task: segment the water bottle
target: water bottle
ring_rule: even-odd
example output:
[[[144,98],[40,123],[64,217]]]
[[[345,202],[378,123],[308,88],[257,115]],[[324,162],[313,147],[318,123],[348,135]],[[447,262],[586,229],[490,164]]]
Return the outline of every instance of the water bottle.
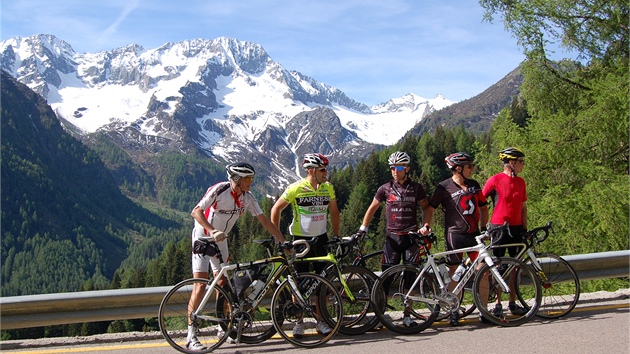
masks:
[[[446,265],[442,263],[438,265],[439,272],[443,279],[445,287],[446,285],[447,287],[451,280],[450,281],[449,271]]]
[[[251,286],[253,290],[249,293],[248,298],[249,300],[254,301],[264,286],[265,285],[263,281],[255,280],[254,281],[251,285]]]
[[[452,279],[455,281],[459,281],[461,277],[464,273],[466,269],[466,267],[464,261],[462,261],[462,262],[458,267],[454,273]]]

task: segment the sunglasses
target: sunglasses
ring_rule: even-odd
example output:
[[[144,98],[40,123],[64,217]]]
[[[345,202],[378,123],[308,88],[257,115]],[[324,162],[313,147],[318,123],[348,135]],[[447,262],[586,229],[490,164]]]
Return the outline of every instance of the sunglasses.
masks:
[[[393,171],[400,171],[398,172],[405,170],[406,166],[390,166],[390,169]]]
[[[327,172],[328,171],[327,168],[320,168],[318,169],[317,170],[317,171],[322,172]]]
[[[516,159],[517,163],[521,163],[521,164],[525,165],[525,160],[523,159],[517,159],[517,161]]]
[[[244,181],[249,182],[253,181],[253,176],[245,176],[247,177],[242,177],[242,178]]]

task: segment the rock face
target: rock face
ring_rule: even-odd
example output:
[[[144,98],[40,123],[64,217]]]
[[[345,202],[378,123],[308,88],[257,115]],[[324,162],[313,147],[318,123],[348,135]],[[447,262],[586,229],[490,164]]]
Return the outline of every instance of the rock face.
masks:
[[[166,149],[190,153],[201,152],[221,164],[238,160],[256,162],[263,176],[275,176],[274,185],[283,186],[299,178],[299,161],[305,152],[319,152],[329,156],[332,164],[342,166],[353,163],[370,152],[397,141],[410,128],[429,113],[453,103],[439,96],[432,100],[426,100],[412,94],[371,107],[347,97],[342,91],[294,71],[288,71],[272,60],[260,45],[230,38],[198,39],[166,44],[156,49],[146,49],[136,44],[98,53],[76,53],[69,44],[51,35],[38,35],[25,38],[16,37],[0,43],[0,67],[46,99],[67,130],[88,143],[94,133],[106,132],[135,159],[142,154],[159,152]]]

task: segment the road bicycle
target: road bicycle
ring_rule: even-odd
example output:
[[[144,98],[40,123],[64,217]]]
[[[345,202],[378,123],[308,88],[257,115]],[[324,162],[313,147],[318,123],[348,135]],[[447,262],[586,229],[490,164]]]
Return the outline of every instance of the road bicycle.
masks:
[[[292,264],[294,259],[287,259],[284,254],[250,262],[226,265],[216,243],[209,242],[221,264],[221,272],[213,279],[190,278],[177,284],[167,292],[160,305],[158,316],[160,329],[167,342],[178,351],[186,353],[207,353],[217,348],[231,337],[237,343],[256,343],[269,338],[277,332],[293,345],[309,348],[318,346],[330,340],[337,332],[341,324],[342,312],[341,299],[336,289],[327,279],[315,274],[296,274]],[[245,292],[242,297],[237,296],[231,280],[223,287],[216,284],[225,276],[230,279],[229,272],[250,270],[254,267],[263,267],[265,271],[261,272],[259,280],[263,284],[251,286],[255,291]],[[316,325],[320,319],[316,314],[317,308],[326,313],[332,331],[326,334],[317,334]],[[189,308],[189,300],[195,286],[202,287],[204,295],[199,305],[194,308]],[[204,348],[200,351],[187,348],[191,330]],[[296,323],[302,324],[305,333],[301,337],[290,334]],[[292,247],[301,241],[285,243],[282,248]],[[306,243],[304,252],[295,256],[302,256],[309,250]],[[274,242],[270,240],[263,240],[258,243]],[[273,326],[269,326],[269,317]]]
[[[520,260],[506,257],[500,259],[492,257],[489,251],[493,243],[492,235],[501,230],[509,231],[506,224],[498,228],[484,232],[475,238],[477,246],[431,254],[428,245],[436,241],[435,235],[423,236],[412,232],[408,236],[425,248],[427,255],[424,265],[403,264],[394,266],[384,271],[378,279],[372,294],[372,299],[379,321],[389,329],[399,334],[413,334],[418,333],[429,327],[440,315],[440,311],[449,312],[460,311],[465,285],[474,276],[472,291],[473,300],[483,319],[500,326],[517,326],[529,321],[536,313],[541,302],[542,290],[533,269]],[[526,313],[521,315],[509,315],[498,308],[489,309],[489,293],[498,292],[497,288],[506,293],[510,293],[510,281],[520,291],[528,306]],[[449,254],[477,252],[478,256],[472,262],[462,275],[457,285],[452,292],[448,291],[449,277],[444,258]],[[489,245],[484,244],[484,240],[490,240]]]
[[[543,296],[540,306],[536,315],[542,318],[551,319],[560,318],[570,313],[578,303],[580,294],[580,281],[577,274],[571,265],[560,256],[551,253],[537,252],[536,246],[546,240],[550,232],[553,233],[552,221],[546,225],[524,232],[522,243],[507,244],[494,246],[493,248],[518,246],[522,248],[516,258],[523,261],[534,269],[542,287]],[[517,296],[523,307],[529,305],[518,291]]]
[[[323,256],[303,258],[297,258],[295,262],[325,262],[329,264],[319,275],[323,276],[331,281],[340,294],[343,306],[343,320],[339,331],[344,334],[351,335],[362,334],[372,329],[379,323],[371,305],[371,292],[377,278],[376,274],[365,267],[353,265],[341,265],[341,261],[358,242],[358,235],[352,235],[342,239],[336,238],[329,241],[325,246],[327,250],[327,255]],[[307,242],[311,245],[318,241],[316,237]],[[324,319],[327,320],[327,316],[324,312]]]

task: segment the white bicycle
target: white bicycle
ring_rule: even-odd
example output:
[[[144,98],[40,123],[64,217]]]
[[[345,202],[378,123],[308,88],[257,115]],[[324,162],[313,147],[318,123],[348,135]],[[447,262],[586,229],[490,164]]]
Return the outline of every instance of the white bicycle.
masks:
[[[492,240],[491,235],[498,231],[507,230],[507,224],[493,230],[486,231],[474,239],[478,242],[476,246],[431,254],[428,245],[438,239],[433,235],[425,236],[415,233],[408,235],[425,248],[427,255],[424,265],[417,266],[408,264],[396,265],[384,271],[376,282],[372,298],[380,322],[389,329],[399,334],[413,334],[418,333],[429,327],[434,321],[455,311],[464,311],[474,303],[484,319],[501,326],[518,326],[530,320],[537,312],[542,296],[541,286],[533,269],[521,261],[513,258],[494,258],[488,250],[493,246],[491,241],[487,246],[483,240]],[[478,255],[466,269],[454,290],[449,293],[448,288],[450,280],[445,258],[448,254],[477,252]],[[508,293],[515,288],[529,306],[525,314],[516,315],[496,310],[507,306],[496,306],[492,310],[496,294]],[[465,291],[467,282],[474,276],[472,287]]]

